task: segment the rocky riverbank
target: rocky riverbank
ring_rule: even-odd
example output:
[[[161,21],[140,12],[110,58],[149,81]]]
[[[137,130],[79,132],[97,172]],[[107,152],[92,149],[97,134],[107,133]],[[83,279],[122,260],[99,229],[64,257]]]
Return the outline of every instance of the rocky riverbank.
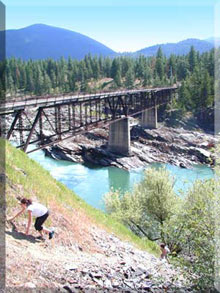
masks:
[[[155,162],[164,163],[168,163],[185,168],[189,168],[194,164],[205,164],[213,166],[215,162],[214,147],[217,140],[213,135],[201,132],[185,130],[182,128],[176,128],[161,126],[157,129],[145,129],[140,126],[136,125],[131,128],[131,154],[128,156],[121,156],[113,153],[108,150],[108,128],[96,129],[83,135],[79,135],[67,140],[62,141],[55,146],[49,147],[45,149],[46,155],[58,160],[65,160],[82,163],[91,163],[100,166],[113,166],[127,170],[144,167]]]

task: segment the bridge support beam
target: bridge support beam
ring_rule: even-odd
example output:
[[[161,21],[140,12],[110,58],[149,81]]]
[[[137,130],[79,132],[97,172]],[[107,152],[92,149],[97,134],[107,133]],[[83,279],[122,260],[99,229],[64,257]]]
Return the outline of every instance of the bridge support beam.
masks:
[[[109,127],[109,133],[108,150],[115,153],[125,155],[129,155],[130,153],[130,122],[128,117],[121,119],[111,123]]]
[[[154,107],[149,109],[146,109],[146,110],[142,112],[141,121],[141,126],[145,128],[149,128],[154,129],[158,127],[157,122],[157,106]]]

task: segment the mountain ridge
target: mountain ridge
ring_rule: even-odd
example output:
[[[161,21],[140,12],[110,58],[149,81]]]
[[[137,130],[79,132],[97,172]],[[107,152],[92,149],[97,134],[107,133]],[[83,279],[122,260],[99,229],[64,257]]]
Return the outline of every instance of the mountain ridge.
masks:
[[[191,46],[194,46],[195,50],[200,51],[198,52],[203,53],[210,50],[214,47],[212,43],[207,42],[207,41],[194,38],[188,38],[188,39],[180,41],[176,43],[171,43],[159,44],[144,48],[135,52],[134,54],[136,55],[140,55],[141,54],[147,56],[155,56],[160,46],[162,50],[164,54],[164,55],[169,56],[172,54],[181,55],[186,55],[190,50]]]
[[[54,59],[58,59],[62,57],[66,58],[71,57],[78,60],[82,59],[88,54],[106,57],[123,56],[134,56],[143,55],[147,57],[150,56],[155,56],[160,46],[162,48],[164,55],[169,56],[172,54],[181,55],[186,55],[192,46],[201,53],[211,50],[214,46],[213,37],[206,40],[200,40],[195,38],[191,38],[175,43],[158,44],[143,48],[135,52],[116,52],[102,43],[91,38],[83,34],[63,28],[42,24],[32,24],[30,26],[18,29],[10,29],[6,31],[6,57],[8,58],[13,57],[25,60],[33,59],[34,60],[51,58]]]
[[[21,29],[13,30],[6,30],[6,56],[20,58],[25,60],[30,59],[43,59],[50,58],[57,59],[62,56],[66,58],[70,57],[78,59],[82,59],[86,54],[107,56],[115,54],[115,52],[106,46],[99,42],[91,38],[79,33],[69,30],[65,29],[42,24],[36,24]]]

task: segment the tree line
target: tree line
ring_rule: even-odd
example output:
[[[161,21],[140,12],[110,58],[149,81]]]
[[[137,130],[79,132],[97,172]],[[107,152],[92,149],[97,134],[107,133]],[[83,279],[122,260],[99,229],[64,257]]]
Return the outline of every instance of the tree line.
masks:
[[[13,97],[16,95],[37,95],[67,93],[93,93],[99,91],[104,91],[124,89],[171,86],[175,84],[180,85],[179,96],[178,101],[175,107],[181,110],[180,117],[186,112],[190,111],[197,115],[206,115],[207,109],[213,106],[214,102],[214,49],[208,52],[201,54],[192,47],[190,51],[187,55],[180,56],[174,55],[166,57],[163,53],[160,47],[155,57],[146,57],[142,55],[136,57],[126,56],[121,56],[113,58],[87,55],[80,61],[72,58],[55,60],[51,59],[34,61],[32,60],[25,61],[13,58],[6,60],[5,70],[6,84],[6,92],[9,97]]]

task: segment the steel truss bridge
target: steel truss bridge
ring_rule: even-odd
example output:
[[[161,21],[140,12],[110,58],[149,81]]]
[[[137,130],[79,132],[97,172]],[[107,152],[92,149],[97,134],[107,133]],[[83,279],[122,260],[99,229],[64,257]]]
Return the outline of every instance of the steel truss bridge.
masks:
[[[27,152],[31,152],[59,142],[80,133],[87,132],[92,129],[102,126],[103,123],[116,121],[125,117],[134,116],[140,114],[147,109],[156,108],[162,105],[168,104],[175,96],[177,91],[177,87],[168,87],[166,88],[159,88],[135,90],[120,91],[76,96],[72,95],[62,95],[30,97],[25,99],[10,100],[0,103],[0,136],[10,140],[16,135],[21,143],[17,146]],[[31,150],[28,150],[28,146],[33,144],[38,146]]]

